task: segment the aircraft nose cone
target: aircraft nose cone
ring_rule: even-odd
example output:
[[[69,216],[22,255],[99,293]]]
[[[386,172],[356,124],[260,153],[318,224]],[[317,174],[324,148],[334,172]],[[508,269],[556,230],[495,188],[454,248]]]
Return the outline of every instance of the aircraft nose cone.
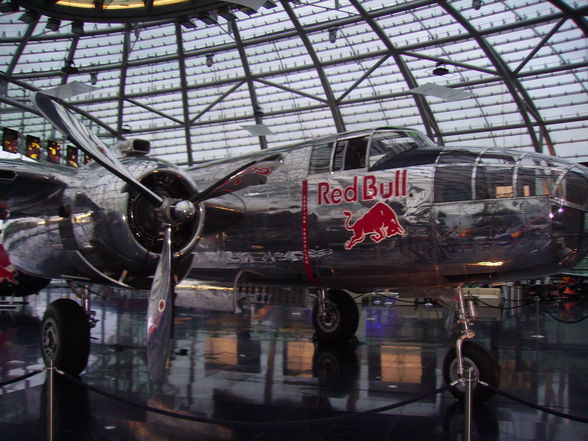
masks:
[[[187,200],[183,200],[178,202],[174,207],[173,215],[177,220],[182,222],[187,221],[193,218],[196,213],[196,209],[193,203]]]
[[[557,187],[555,193],[556,198],[563,200],[585,211],[588,211],[588,167],[577,165],[567,170],[560,183]]]
[[[555,201],[560,201],[552,206],[551,214],[552,222],[552,234],[555,241],[558,245],[558,255],[561,265],[570,268],[578,264],[588,253],[588,168],[581,166],[574,166],[563,177],[555,192]]]

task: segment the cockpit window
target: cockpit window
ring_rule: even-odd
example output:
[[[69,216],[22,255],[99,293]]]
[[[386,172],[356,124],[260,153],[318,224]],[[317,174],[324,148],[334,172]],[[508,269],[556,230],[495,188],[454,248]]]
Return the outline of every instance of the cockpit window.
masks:
[[[380,170],[397,167],[405,167],[414,165],[429,164],[433,164],[441,150],[441,148],[432,143],[427,137],[417,132],[399,131],[388,131],[384,132],[377,132],[373,135],[370,147],[369,158],[369,171]]]
[[[363,168],[365,168],[366,151],[368,142],[368,137],[357,137],[359,138],[354,138],[337,141],[333,159],[333,171],[348,170]]]
[[[467,150],[449,149],[445,149],[440,155],[438,161],[438,165],[469,165],[473,166],[478,156],[478,152],[474,152]]]
[[[330,165],[332,149],[332,143],[325,143],[313,146],[311,154],[310,163],[309,174],[316,174],[321,173],[330,172]]]

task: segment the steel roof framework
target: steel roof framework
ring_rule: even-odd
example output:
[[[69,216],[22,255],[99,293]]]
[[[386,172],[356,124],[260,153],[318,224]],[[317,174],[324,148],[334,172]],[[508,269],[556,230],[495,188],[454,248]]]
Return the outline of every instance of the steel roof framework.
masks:
[[[0,15],[3,30],[0,39],[0,81],[6,83],[0,88],[1,124],[46,138],[53,135],[40,119],[28,111],[28,91],[50,88],[73,81],[88,82],[94,76],[98,91],[68,100],[91,117],[102,135],[135,136],[153,140],[155,154],[180,164],[237,154],[338,131],[394,124],[420,128],[441,144],[487,145],[522,148],[588,160],[588,63],[586,14],[588,7],[581,2],[543,1],[538,0],[486,2],[476,11],[470,1],[419,0],[386,7],[384,0],[308,0],[296,5],[284,0],[279,7],[217,25],[185,29],[176,21],[131,25],[87,24],[83,34],[73,34],[66,23],[56,33],[45,30],[46,16],[27,24],[18,21],[19,12]],[[470,98],[452,101],[410,93],[410,89],[429,83],[471,93]],[[274,132],[274,136],[251,136],[240,126],[264,123]],[[449,75],[437,76],[431,72],[439,64],[449,69]],[[336,29],[336,40],[331,41],[330,29]]]

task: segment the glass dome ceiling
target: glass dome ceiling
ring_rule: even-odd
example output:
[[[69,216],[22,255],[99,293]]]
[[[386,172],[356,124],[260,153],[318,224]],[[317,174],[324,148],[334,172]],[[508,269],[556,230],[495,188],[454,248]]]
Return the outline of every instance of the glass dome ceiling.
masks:
[[[133,23],[102,23],[88,18],[71,21],[29,12],[8,0],[1,0],[0,11],[0,125],[47,140],[59,138],[45,121],[31,112],[30,92],[63,86],[91,86],[91,92],[70,97],[66,101],[92,118],[92,128],[110,144],[116,137],[136,137],[151,140],[153,154],[179,164],[233,156],[329,133],[383,126],[408,126],[420,129],[438,144],[518,148],[539,151],[578,161],[588,161],[588,55],[586,14],[588,10],[586,1],[536,0],[423,0],[390,2],[382,0],[334,0],[264,1],[257,12],[220,2],[206,2],[209,13],[196,12],[173,19],[145,18]]]

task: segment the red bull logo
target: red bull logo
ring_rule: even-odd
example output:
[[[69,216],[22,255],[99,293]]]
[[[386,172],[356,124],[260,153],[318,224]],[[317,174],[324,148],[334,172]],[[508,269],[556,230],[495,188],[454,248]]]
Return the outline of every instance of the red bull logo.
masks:
[[[371,208],[360,218],[351,224],[352,213],[348,211],[343,212],[346,217],[345,228],[349,231],[353,233],[352,237],[346,242],[344,246],[346,250],[350,250],[358,244],[364,242],[368,236],[373,242],[378,243],[387,238],[397,235],[405,235],[405,229],[400,225],[397,214],[390,206],[383,202],[379,202]]]
[[[16,277],[16,271],[15,267],[11,264],[7,255],[2,245],[0,245],[0,283],[7,281],[14,284],[18,284],[18,282],[15,277]]]

